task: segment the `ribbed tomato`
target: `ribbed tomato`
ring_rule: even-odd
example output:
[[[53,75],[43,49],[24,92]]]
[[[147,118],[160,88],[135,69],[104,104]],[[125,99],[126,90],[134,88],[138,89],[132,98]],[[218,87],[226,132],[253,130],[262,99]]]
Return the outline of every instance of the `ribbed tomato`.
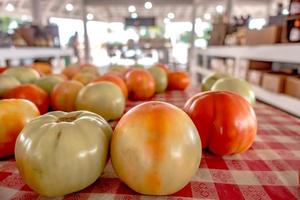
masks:
[[[46,114],[44,113],[48,112],[49,106],[49,97],[47,93],[44,90],[33,84],[25,84],[16,87],[6,93],[4,97],[9,99],[13,98],[18,99],[26,99],[32,102],[36,105],[39,110],[41,114]]]
[[[39,112],[36,106],[31,102],[27,100],[19,99],[5,99],[0,101],[0,158],[7,156],[13,155],[14,153],[15,142],[19,134],[27,122],[38,116],[39,116]]]
[[[131,70],[127,72],[125,76],[125,80],[129,93],[129,98],[133,99],[134,100],[146,100],[150,98],[154,95],[155,91],[155,82],[151,74],[151,73],[146,70],[142,69],[131,69]]]
[[[188,74],[186,72],[180,71],[176,71],[178,72],[169,72],[168,75],[168,89],[171,90],[183,90],[188,87],[189,83],[190,85],[190,80]]]
[[[185,112],[189,115],[197,127],[202,143],[202,148],[207,148],[211,151],[219,155],[225,155],[243,152],[250,148],[254,141],[257,130],[257,124],[255,112],[250,104],[242,97],[236,94],[229,92],[210,92],[200,93],[194,96],[187,101],[184,107]]]
[[[98,82],[105,81],[111,82],[115,84],[121,89],[123,94],[126,100],[128,96],[128,91],[127,87],[125,83],[118,75],[110,74],[106,74],[102,76],[101,76],[98,78],[94,80],[94,82]]]

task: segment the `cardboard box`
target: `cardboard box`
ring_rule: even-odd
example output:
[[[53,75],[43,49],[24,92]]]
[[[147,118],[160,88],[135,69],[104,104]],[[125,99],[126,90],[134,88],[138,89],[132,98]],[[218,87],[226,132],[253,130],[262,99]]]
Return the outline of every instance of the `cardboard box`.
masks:
[[[284,93],[288,94],[289,95],[300,99],[300,77],[293,77],[289,76],[288,78],[287,76],[285,87]]]
[[[271,70],[272,68],[272,62],[260,61],[258,61],[250,60],[248,64],[248,69],[257,70]]]
[[[226,73],[230,75],[234,75],[235,63],[234,59],[231,59],[229,58],[225,60]]]
[[[279,43],[281,42],[281,38],[282,28],[281,26],[268,26],[270,27],[266,27],[260,30],[247,30],[246,33],[246,45],[253,45],[272,44]]]
[[[247,81],[253,84],[261,86],[259,85],[262,85],[263,74],[268,72],[269,71],[261,70],[249,70],[247,74]]]
[[[263,88],[272,92],[279,93],[280,93],[284,92],[287,75],[281,73],[277,73],[271,72],[273,73],[265,73],[263,74],[262,85]]]
[[[224,59],[218,58],[213,58],[210,60],[210,64],[213,71],[221,73],[226,73],[226,68],[225,64]]]

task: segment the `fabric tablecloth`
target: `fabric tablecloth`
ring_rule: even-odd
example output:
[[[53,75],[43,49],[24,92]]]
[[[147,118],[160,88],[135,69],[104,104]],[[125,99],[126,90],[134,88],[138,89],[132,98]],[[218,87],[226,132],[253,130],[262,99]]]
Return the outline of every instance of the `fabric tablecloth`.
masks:
[[[300,199],[299,179],[300,159],[300,120],[265,104],[259,102],[254,106],[258,121],[258,133],[253,145],[247,152],[235,155],[220,157],[206,151],[203,152],[202,160],[198,171],[189,184],[180,191],[175,194],[168,196],[145,196],[137,194],[120,181],[117,177],[110,162],[107,165],[102,176],[93,184],[84,190],[62,197],[54,198],[57,199],[75,199],[79,200],[92,199],[123,199],[121,200],[142,199],[228,199],[232,200],[239,199],[260,199],[264,200],[271,199],[283,199],[287,200]],[[17,171],[14,158],[0,160],[0,200],[11,199],[47,199],[32,191],[24,182]],[[194,89],[190,89],[186,91],[174,91],[156,95],[153,100],[165,101],[173,104],[181,108],[188,98],[198,92]],[[126,110],[142,102],[133,102],[129,101]],[[114,122],[110,125],[115,126],[117,122]]]

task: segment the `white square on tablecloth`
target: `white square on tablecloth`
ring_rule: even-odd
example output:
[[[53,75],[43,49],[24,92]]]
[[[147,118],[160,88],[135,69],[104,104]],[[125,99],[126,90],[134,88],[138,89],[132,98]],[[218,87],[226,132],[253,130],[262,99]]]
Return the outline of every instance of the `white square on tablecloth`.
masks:
[[[244,171],[231,170],[231,173],[236,182],[236,184],[241,185],[260,185],[260,184],[256,177],[255,176],[252,171],[248,171],[242,170]]]

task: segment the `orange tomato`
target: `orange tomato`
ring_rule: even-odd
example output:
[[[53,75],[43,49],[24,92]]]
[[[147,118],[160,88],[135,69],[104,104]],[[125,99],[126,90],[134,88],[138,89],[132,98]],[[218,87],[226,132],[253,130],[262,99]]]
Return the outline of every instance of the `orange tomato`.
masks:
[[[125,80],[129,93],[129,98],[131,98],[134,100],[145,100],[150,98],[154,95],[155,91],[155,82],[151,74],[151,73],[146,70],[142,69],[131,69],[131,70],[127,72],[125,76]]]
[[[11,90],[8,91],[4,96],[4,97],[9,99],[13,98],[18,99],[26,99],[32,102],[36,105],[42,115],[48,112],[49,106],[49,98],[48,94],[44,90],[37,86],[33,84],[25,84],[16,87]]]
[[[65,68],[62,72],[62,74],[63,74],[69,78],[67,79],[72,79],[78,72],[79,74],[80,69],[80,66],[75,65],[73,66],[69,66]]]
[[[110,74],[106,74],[102,76],[101,76],[93,81],[94,82],[106,81],[111,82],[115,84],[121,89],[123,94],[126,100],[128,96],[128,91],[127,87],[125,83],[118,75]]]
[[[36,62],[38,63],[33,63],[32,66],[32,68],[39,72],[42,75],[48,75],[52,74],[52,69],[50,64],[43,62]]]
[[[111,158],[113,166],[120,179],[137,192],[149,195],[165,195],[174,193],[183,188],[191,179],[198,169],[201,158],[201,142],[196,128],[191,119],[180,109],[170,104],[156,101],[152,101],[138,105],[126,113],[121,119],[117,125],[112,136],[111,149]]]
[[[36,117],[39,116],[39,112],[36,106],[31,102],[26,100],[20,99],[5,99],[0,101],[0,158],[12,155],[14,154],[14,148],[17,137],[27,122]]]
[[[208,149],[218,155],[225,155],[243,152],[250,148],[256,136],[257,126],[256,116],[252,107],[243,97],[233,93],[223,91],[225,92],[210,92],[200,93],[194,96],[187,101],[184,107],[185,112],[190,116],[197,128],[202,142],[202,147]]]
[[[187,88],[190,83],[190,81],[189,77],[187,73],[182,71],[179,71],[175,72],[169,72],[168,75],[168,89],[171,90],[183,90]]]
[[[57,110],[69,112],[77,110],[76,109],[75,103],[77,95],[79,92],[84,86],[83,84],[79,82],[74,80],[69,80],[71,81],[65,81],[55,86],[51,94],[51,105],[53,110]]]

